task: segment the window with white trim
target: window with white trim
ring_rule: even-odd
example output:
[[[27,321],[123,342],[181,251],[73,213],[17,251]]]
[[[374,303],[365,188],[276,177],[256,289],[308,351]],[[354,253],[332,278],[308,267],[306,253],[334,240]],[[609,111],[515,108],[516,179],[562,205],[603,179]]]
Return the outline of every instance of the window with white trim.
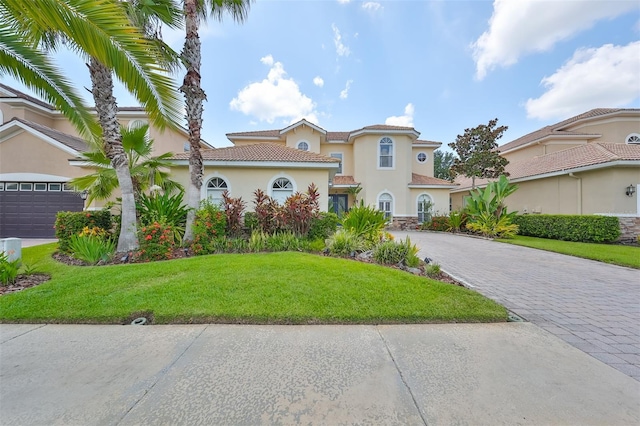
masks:
[[[418,163],[425,163],[428,159],[428,155],[424,152],[420,152],[416,155],[416,159]]]
[[[378,206],[379,210],[383,212],[386,220],[389,221],[391,220],[393,211],[393,197],[388,193],[382,193],[378,198]]]
[[[301,141],[297,143],[297,148],[298,150],[307,151],[309,150],[309,146],[308,142],[304,141]]]
[[[626,141],[627,144],[640,144],[640,134],[636,133],[631,133],[633,134],[628,135],[625,141]]]
[[[5,191],[18,191],[18,183],[14,182],[7,182],[5,185]]]
[[[0,191],[3,191],[4,189],[5,184],[4,182],[0,182]]]
[[[33,189],[33,184],[31,183],[20,183],[20,191],[32,191]]]
[[[34,191],[47,191],[47,183],[35,183],[34,186]]]
[[[49,191],[61,191],[62,187],[62,184],[58,183],[49,183]]]
[[[421,223],[427,222],[431,220],[432,213],[433,209],[433,201],[431,197],[427,194],[420,194],[417,199],[417,204],[418,222]]]
[[[134,119],[136,120],[131,120],[128,124],[128,129],[131,130],[135,128],[138,128],[148,124],[146,121],[138,119]]]
[[[388,137],[383,137],[379,143],[379,168],[393,168],[393,141]]]
[[[66,183],[64,183],[62,187],[62,191],[71,192],[75,192],[76,190],[76,189],[73,185]]]
[[[334,158],[338,158],[340,161],[339,166],[337,172],[337,174],[342,174],[343,172],[342,165],[343,157],[343,153],[330,153],[330,157]]]
[[[212,204],[221,206],[223,203],[223,198],[222,194],[228,190],[228,186],[227,182],[223,179],[219,177],[214,177],[207,182],[206,190],[207,192],[207,198]]]
[[[282,177],[276,179],[273,183],[271,188],[272,192],[272,198],[280,204],[284,204],[287,198],[293,194],[293,184],[289,179]]]

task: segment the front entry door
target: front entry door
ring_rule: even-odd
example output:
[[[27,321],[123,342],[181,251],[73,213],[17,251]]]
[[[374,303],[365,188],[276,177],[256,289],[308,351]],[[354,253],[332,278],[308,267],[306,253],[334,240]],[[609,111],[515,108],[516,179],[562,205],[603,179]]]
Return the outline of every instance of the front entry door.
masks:
[[[347,212],[348,194],[330,194],[331,205],[332,207],[331,211],[332,211],[338,215],[338,217],[342,217],[345,212]]]

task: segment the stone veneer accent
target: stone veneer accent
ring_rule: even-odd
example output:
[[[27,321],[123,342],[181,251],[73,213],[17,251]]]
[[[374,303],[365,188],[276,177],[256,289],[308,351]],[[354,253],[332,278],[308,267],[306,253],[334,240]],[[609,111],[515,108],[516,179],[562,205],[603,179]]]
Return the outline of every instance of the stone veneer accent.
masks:
[[[621,235],[619,238],[619,242],[629,243],[633,243],[638,242],[638,237],[640,234],[640,216],[618,216],[619,221],[620,225]]]
[[[398,217],[394,216],[392,219],[391,224],[386,227],[390,230],[414,230],[418,228],[418,220],[417,216],[415,217]]]

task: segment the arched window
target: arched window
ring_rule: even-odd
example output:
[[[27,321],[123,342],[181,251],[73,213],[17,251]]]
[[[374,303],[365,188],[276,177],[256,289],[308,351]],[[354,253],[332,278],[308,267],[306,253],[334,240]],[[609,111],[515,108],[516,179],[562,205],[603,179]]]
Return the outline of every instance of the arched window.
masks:
[[[207,198],[214,204],[219,205],[223,205],[223,199],[222,194],[229,189],[227,183],[224,179],[218,177],[214,177],[208,181],[207,186]]]
[[[134,119],[129,122],[128,125],[129,130],[133,130],[132,129],[141,127],[148,124],[146,121],[138,119]]]
[[[631,133],[633,134],[628,135],[626,139],[625,140],[627,144],[640,144],[640,134],[636,133]]]
[[[393,212],[393,197],[388,193],[381,193],[378,198],[378,206],[380,211],[384,212],[385,219],[390,222]]]
[[[392,168],[394,163],[393,162],[393,141],[388,137],[383,137],[379,143],[379,168]]]
[[[297,145],[297,149],[304,151],[308,151],[309,150],[309,146],[308,142],[304,141],[299,141]]]
[[[287,198],[293,194],[293,184],[289,179],[282,177],[279,178],[275,179],[271,187],[272,197],[274,200],[283,205]]]
[[[417,199],[417,204],[418,222],[421,223],[430,221],[433,209],[433,201],[431,197],[427,194],[421,194]]]

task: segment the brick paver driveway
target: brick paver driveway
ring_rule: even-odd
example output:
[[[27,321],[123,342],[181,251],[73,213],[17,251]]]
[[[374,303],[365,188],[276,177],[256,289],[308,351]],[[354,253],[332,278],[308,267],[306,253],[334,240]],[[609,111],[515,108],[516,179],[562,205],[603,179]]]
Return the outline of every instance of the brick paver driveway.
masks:
[[[414,232],[393,232],[396,237],[404,238],[409,235],[413,243],[420,247],[420,257],[430,257],[441,266],[443,270],[488,297],[492,298],[520,316],[557,336],[579,349],[634,378],[640,381],[640,271],[554,253],[475,238],[444,233]]]

